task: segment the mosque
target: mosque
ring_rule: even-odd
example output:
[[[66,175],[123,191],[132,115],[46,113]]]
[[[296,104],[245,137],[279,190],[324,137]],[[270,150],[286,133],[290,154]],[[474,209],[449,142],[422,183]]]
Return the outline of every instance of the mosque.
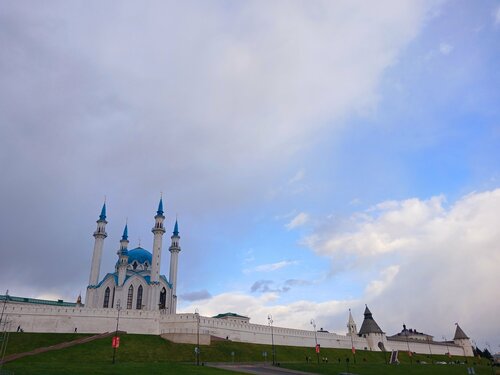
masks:
[[[85,306],[91,308],[114,308],[118,306],[128,309],[159,311],[170,314],[175,314],[177,301],[176,291],[177,279],[178,255],[181,250],[179,246],[179,238],[178,224],[176,220],[171,240],[170,253],[170,270],[169,279],[165,276],[160,274],[160,269],[162,250],[162,238],[166,231],[163,224],[165,219],[161,197],[155,217],[155,222],[152,231],[154,237],[153,242],[153,253],[139,247],[128,250],[128,225],[125,225],[117,253],[118,259],[115,266],[115,272],[106,274],[100,281],[100,268],[104,242],[107,236],[106,229],[106,204],[103,205],[97,224],[97,228],[93,235],[95,239],[89,281],[85,301]]]
[[[349,310],[346,335],[321,330],[315,331],[274,326],[271,317],[268,325],[250,323],[250,318],[234,313],[223,313],[213,317],[202,316],[198,313],[177,313],[177,283],[178,257],[181,250],[179,243],[180,239],[177,219],[174,226],[169,249],[170,255],[169,277],[160,274],[163,235],[165,235],[163,202],[160,198],[153,225],[153,253],[141,247],[128,250],[128,227],[126,223],[118,248],[114,272],[100,276],[101,261],[106,234],[106,203],[102,208],[93,237],[94,241],[89,281],[86,292],[85,304],[78,298],[77,302],[53,301],[0,295],[2,329],[13,330],[21,327],[26,332],[57,332],[106,333],[119,329],[131,333],[159,335],[173,342],[209,345],[212,340],[222,339],[240,342],[308,347],[345,348],[353,351],[360,350],[391,352],[404,351],[416,353],[473,356],[472,346],[469,338],[457,323],[452,340],[434,341],[433,336],[404,327],[400,333],[388,337],[375,321],[371,312],[366,305],[363,321],[359,333],[354,318]]]

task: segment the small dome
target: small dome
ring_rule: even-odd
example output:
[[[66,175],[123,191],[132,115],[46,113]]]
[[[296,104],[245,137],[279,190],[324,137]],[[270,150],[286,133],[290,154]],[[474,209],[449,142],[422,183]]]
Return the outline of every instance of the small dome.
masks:
[[[150,266],[152,263],[152,254],[148,251],[140,247],[136,248],[128,251],[128,264],[132,264],[135,261],[140,264],[144,264],[146,261]]]

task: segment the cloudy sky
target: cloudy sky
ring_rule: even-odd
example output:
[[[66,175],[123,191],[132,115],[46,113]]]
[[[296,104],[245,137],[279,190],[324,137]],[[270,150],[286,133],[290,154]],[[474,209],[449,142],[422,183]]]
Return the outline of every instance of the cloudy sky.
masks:
[[[153,217],[162,191],[169,229],[178,215],[182,249],[179,262],[179,310],[207,315],[230,311],[250,316],[253,323],[264,323],[271,312],[276,325],[309,329],[312,317],[320,327],[343,334],[350,307],[360,327],[364,305],[368,304],[380,326],[391,335],[404,324],[438,337],[452,337],[456,321],[482,347],[500,345],[498,286],[500,282],[500,1],[385,0],[381,1],[200,1],[129,2],[3,1],[0,10],[0,288],[13,295],[74,300],[88,283],[95,224],[105,195],[108,209],[108,230],[101,271],[112,272],[121,232],[127,218],[131,244],[151,249]],[[168,274],[169,254],[164,252],[161,269]]]

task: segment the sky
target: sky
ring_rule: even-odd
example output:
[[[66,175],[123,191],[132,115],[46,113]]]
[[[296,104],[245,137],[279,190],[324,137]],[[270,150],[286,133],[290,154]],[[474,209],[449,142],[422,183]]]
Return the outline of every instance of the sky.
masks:
[[[113,270],[122,230],[127,220],[131,245],[151,249],[153,218],[162,193],[168,230],[178,217],[181,242],[177,292],[180,312],[199,312],[206,317],[229,311],[249,316],[254,323],[266,324],[270,313],[276,326],[311,329],[310,320],[330,331],[345,334],[349,307],[359,327],[366,303],[383,331],[393,335],[406,326],[434,335],[436,339],[452,338],[457,322],[479,347],[499,351],[500,277],[500,1],[383,0],[376,2],[354,1],[124,1],[44,1],[3,1],[0,8],[0,290],[18,296],[75,300],[80,293],[84,296],[90,271],[95,223],[106,198],[108,224],[100,276]],[[168,278],[169,259],[167,230],[161,268]]]

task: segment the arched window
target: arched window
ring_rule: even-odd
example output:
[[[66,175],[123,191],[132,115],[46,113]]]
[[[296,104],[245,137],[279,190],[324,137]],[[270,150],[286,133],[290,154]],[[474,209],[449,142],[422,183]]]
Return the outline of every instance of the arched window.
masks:
[[[133,269],[136,270],[138,265],[138,264],[135,260],[133,264]]]
[[[160,295],[159,308],[161,309],[165,309],[166,307],[166,289],[164,288],[162,288]]]
[[[142,299],[143,289],[142,285],[140,285],[137,292],[137,296],[136,309],[142,309]]]
[[[103,308],[108,308],[109,306],[110,290],[110,289],[108,286],[105,290],[104,299]]]
[[[134,289],[132,285],[131,284],[128,290],[127,305],[127,309],[132,309],[133,293],[133,289]]]

